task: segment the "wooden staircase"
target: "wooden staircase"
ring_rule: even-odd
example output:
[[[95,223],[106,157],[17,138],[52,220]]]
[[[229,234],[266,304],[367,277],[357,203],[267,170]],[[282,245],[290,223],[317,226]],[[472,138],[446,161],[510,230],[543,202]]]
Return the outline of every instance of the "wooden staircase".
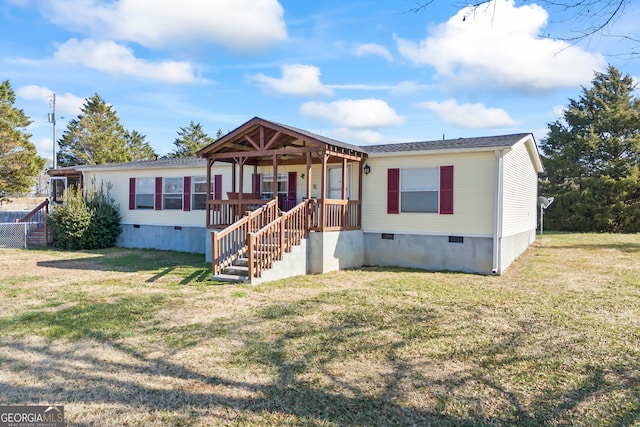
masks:
[[[251,283],[255,278],[259,278],[264,270],[272,268],[274,262],[281,260],[285,253],[290,251],[293,245],[298,245],[302,239],[307,237],[311,222],[309,205],[309,201],[304,201],[289,211],[281,214],[277,213],[277,201],[274,200],[256,211],[249,213],[238,221],[220,232],[214,232],[212,236],[212,280],[221,282],[234,283]]]
[[[50,239],[47,235],[47,228],[43,225],[32,230],[27,233],[26,244],[27,248],[43,247],[47,246]]]
[[[43,202],[23,217],[14,221],[17,223],[30,223],[27,233],[26,240],[26,248],[45,247],[51,242],[51,237],[47,225],[47,219],[49,211],[49,200],[45,199]]]

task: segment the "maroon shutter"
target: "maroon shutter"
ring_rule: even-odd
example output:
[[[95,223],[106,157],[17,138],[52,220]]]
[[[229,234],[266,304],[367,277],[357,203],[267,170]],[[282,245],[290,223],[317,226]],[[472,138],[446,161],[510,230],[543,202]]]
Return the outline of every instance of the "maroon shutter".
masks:
[[[288,190],[287,199],[288,197],[287,204],[287,210],[291,209],[296,206],[297,198],[297,172],[293,171],[288,173]]]
[[[387,200],[387,214],[399,214],[400,204],[400,169],[396,168],[389,168],[388,171],[388,177]]]
[[[136,206],[136,179],[134,178],[130,178],[129,183],[129,209],[131,210],[135,210]]]
[[[256,194],[257,193],[261,193],[261,174],[252,174],[252,193]]]
[[[190,211],[191,209],[191,177],[186,175],[183,179],[184,186],[183,195],[183,210],[186,211]]]
[[[454,182],[453,171],[454,166],[440,166],[440,214],[453,214],[453,186]]]
[[[156,177],[155,180],[155,210],[162,210],[162,188],[163,182],[162,177]]]

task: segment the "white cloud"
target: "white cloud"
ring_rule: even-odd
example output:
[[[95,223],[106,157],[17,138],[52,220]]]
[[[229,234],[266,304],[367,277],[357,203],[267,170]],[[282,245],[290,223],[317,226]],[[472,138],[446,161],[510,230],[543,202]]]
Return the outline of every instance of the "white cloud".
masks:
[[[361,57],[369,55],[375,55],[380,56],[385,59],[389,62],[393,62],[393,57],[389,50],[382,46],[377,44],[371,43],[366,44],[361,44],[357,46],[353,49],[353,53],[357,56]]]
[[[73,38],[59,46],[54,55],[55,61],[74,64],[80,64],[88,68],[110,73],[116,75],[124,75],[141,77],[173,83],[188,83],[196,80],[190,63],[173,61],[153,62],[146,61],[136,58],[132,50],[126,47],[111,41],[98,42],[86,39],[81,41]]]
[[[382,144],[387,142],[386,140],[379,132],[365,129],[366,130],[354,130],[346,128],[339,128],[332,131],[331,133],[334,138],[341,141],[350,142],[357,142],[361,143],[374,145],[375,144]]]
[[[388,105],[385,101],[379,99],[371,98],[357,100],[345,99],[329,103],[321,102],[306,102],[300,108],[300,113],[305,116],[311,118],[329,121],[338,127],[362,129],[383,127],[399,125],[405,122],[404,117],[398,115],[395,110]]]
[[[85,99],[67,92],[63,94],[56,94],[56,114],[59,118],[62,113],[64,113],[75,116],[80,113],[80,110],[85,101]],[[39,100],[46,103],[52,103],[52,96],[55,91],[45,86],[28,85],[20,87],[16,91],[16,95],[22,99],[31,100]]]
[[[503,127],[512,126],[516,124],[506,111],[496,108],[486,108],[482,103],[458,104],[453,98],[440,103],[433,101],[429,101],[418,104],[418,106],[428,109],[435,113],[443,120],[449,124],[463,128],[473,129]]]
[[[284,10],[277,0],[155,0],[151,2],[147,0],[39,0],[45,2],[45,16],[57,24],[66,28],[91,34],[94,38],[132,41],[148,47],[159,47],[169,45],[182,45],[194,42],[203,43],[209,42],[219,44],[233,50],[242,51],[260,51],[270,47],[276,43],[287,39],[287,30],[283,16]]]
[[[251,77],[252,79],[261,83],[265,86],[279,93],[289,94],[303,96],[332,96],[333,92],[330,88],[321,83],[320,78],[321,74],[319,68],[311,65],[295,64],[282,66],[282,77],[278,78],[270,77],[260,73]]]
[[[394,94],[405,94],[417,92],[421,90],[433,88],[433,85],[420,84],[412,81],[403,81],[395,85],[375,84],[336,84],[326,85],[330,88],[335,89],[356,90],[371,91],[377,90],[382,91],[389,91]]]
[[[470,86],[490,83],[498,86],[528,90],[548,90],[561,87],[570,87],[589,83],[593,76],[593,71],[606,66],[602,55],[590,53],[562,41],[541,38],[540,33],[547,23],[548,14],[542,7],[532,4],[516,7],[513,0],[490,1],[487,9],[481,8],[473,15],[470,8],[462,9],[445,23],[436,26],[431,29],[427,38],[417,43],[394,36],[399,50],[402,56],[417,65],[426,65],[434,67],[440,77],[458,85]]]

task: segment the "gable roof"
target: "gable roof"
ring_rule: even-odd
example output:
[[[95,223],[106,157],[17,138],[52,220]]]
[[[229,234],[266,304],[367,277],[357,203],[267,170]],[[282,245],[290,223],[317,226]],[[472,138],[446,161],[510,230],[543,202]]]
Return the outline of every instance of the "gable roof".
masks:
[[[379,145],[371,145],[364,147],[369,153],[390,153],[405,152],[424,151],[457,150],[488,149],[493,149],[508,148],[512,147],[523,139],[532,135],[529,133],[519,133],[508,135],[479,137],[437,140],[433,141],[413,142],[399,143]]]
[[[360,158],[400,155],[408,153],[444,153],[511,149],[520,144],[526,144],[536,170],[542,172],[543,168],[534,138],[531,133],[520,133],[504,135],[453,139],[360,146],[346,143],[324,136],[288,125],[266,120],[256,116],[198,152],[199,157],[183,158],[165,158],[154,160],[146,160],[122,163],[95,165],[80,165],[50,170],[49,175],[60,175],[89,170],[150,169],[159,168],[206,167],[207,161],[204,157],[208,153],[223,154],[227,151],[231,154],[248,153],[256,149],[255,144],[262,144],[261,148],[267,149],[270,143],[281,154],[287,155],[287,147],[305,148],[308,142],[324,147],[327,151],[339,156],[356,156]]]
[[[324,153],[335,158],[346,158],[352,160],[361,160],[368,155],[363,147],[349,144],[297,128],[260,118],[255,117],[197,152],[197,157],[203,157],[217,161],[234,162],[239,158],[245,158],[243,163],[250,164],[268,164],[275,154],[283,163],[290,162],[306,163],[307,153]]]
[[[128,162],[93,165],[78,165],[53,169],[48,171],[49,175],[65,175],[71,172],[76,172],[100,170],[114,170],[137,169],[181,168],[182,167],[206,167],[206,160],[201,158],[191,157],[186,158],[163,158],[155,160],[145,160]]]

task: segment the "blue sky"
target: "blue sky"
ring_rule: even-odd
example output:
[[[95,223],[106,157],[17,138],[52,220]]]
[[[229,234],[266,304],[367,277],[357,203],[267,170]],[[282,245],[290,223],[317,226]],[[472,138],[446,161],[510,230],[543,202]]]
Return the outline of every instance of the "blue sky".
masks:
[[[0,80],[9,80],[17,96],[16,104],[35,122],[28,128],[41,155],[52,158],[52,126],[47,121],[52,93],[56,92],[59,139],[69,120],[77,116],[85,99],[97,93],[114,107],[124,127],[142,133],[160,156],[171,151],[179,129],[194,121],[213,137],[218,129],[228,132],[255,116],[295,126],[353,144],[374,144],[525,132],[544,138],[547,123],[556,119],[570,98],[578,98],[582,86],[589,86],[594,71],[603,71],[609,62],[635,77],[640,75],[638,62],[614,55],[631,50],[618,39],[598,36],[574,45],[541,37],[549,33],[562,36],[583,23],[569,20],[532,2],[500,0],[473,14],[455,1],[440,0],[418,13],[410,12],[418,0],[333,1],[265,0],[5,0],[0,3]],[[614,23],[616,30],[636,31],[639,6],[632,3]]]

